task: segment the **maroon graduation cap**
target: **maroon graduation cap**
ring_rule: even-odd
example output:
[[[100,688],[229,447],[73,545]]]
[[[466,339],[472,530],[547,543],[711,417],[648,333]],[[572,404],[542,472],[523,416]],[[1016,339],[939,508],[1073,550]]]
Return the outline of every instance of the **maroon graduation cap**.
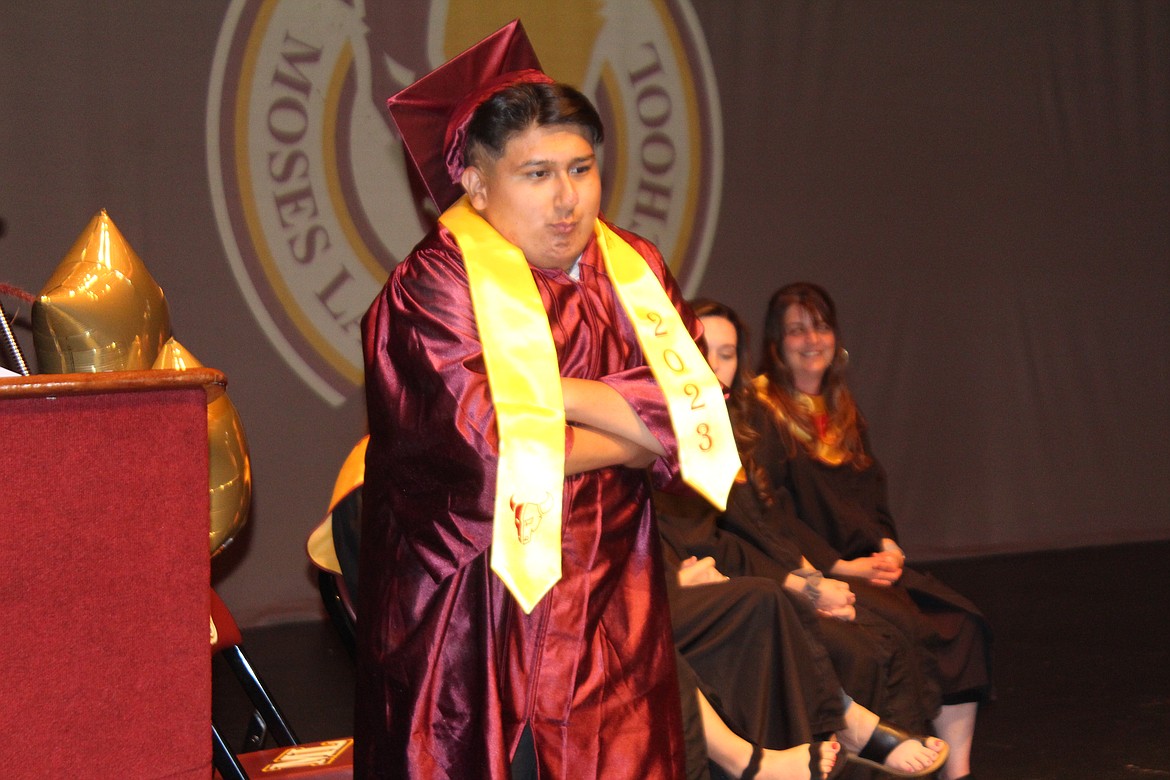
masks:
[[[540,63],[518,18],[388,99],[387,108],[400,134],[409,158],[435,205],[442,211],[455,202],[463,193],[459,178],[463,169],[462,149],[466,126],[474,110],[500,88],[516,83],[553,81],[540,70]]]

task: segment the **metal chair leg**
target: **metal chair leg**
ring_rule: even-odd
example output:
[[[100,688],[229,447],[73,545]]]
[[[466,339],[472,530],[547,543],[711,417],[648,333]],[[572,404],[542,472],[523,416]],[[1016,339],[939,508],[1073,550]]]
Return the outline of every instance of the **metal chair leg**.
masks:
[[[283,746],[297,745],[299,741],[280,709],[269,695],[262,681],[251,665],[247,656],[239,646],[232,646],[222,649],[221,654],[238,679],[278,745]]]
[[[213,765],[224,780],[248,780],[248,777],[233,751],[229,748],[213,725],[212,730],[213,756]]]

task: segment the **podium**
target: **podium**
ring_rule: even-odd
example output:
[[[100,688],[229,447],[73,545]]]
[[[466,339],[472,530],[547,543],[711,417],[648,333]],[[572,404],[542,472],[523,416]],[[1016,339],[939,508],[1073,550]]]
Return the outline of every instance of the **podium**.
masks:
[[[215,369],[200,368],[182,371],[167,370],[43,375],[0,379],[0,580],[4,602],[0,612],[0,669],[5,676],[0,701],[0,727],[10,751],[3,774],[7,778],[209,778],[211,774],[211,679],[209,645],[209,511],[207,403],[225,389],[224,375]]]

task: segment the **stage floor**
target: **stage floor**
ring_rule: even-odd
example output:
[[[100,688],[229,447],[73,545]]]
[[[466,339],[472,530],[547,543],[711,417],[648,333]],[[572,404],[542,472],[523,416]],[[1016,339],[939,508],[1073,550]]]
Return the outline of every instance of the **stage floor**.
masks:
[[[998,699],[980,712],[973,761],[974,774],[981,780],[1129,780],[1170,778],[1170,542],[946,561],[921,565],[980,605],[996,631],[995,674]],[[328,739],[352,734],[353,665],[327,620],[245,629],[243,642],[256,667],[302,740]],[[213,668],[214,718],[228,740],[242,740],[249,709],[226,667],[217,662]]]

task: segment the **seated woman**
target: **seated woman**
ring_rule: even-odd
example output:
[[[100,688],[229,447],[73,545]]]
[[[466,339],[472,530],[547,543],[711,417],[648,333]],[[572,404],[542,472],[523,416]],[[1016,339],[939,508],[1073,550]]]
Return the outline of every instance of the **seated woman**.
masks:
[[[843,687],[859,702],[911,730],[926,733],[941,701],[935,657],[902,629],[891,624],[866,605],[857,606],[848,583],[822,576],[802,554],[798,545],[779,531],[796,522],[792,500],[779,491],[765,507],[748,484],[734,485],[723,516],[705,502],[659,494],[656,498],[660,532],[681,556],[712,557],[726,574],[770,577],[786,588],[813,637],[827,648]],[[747,373],[748,333],[738,315],[729,307],[704,298],[691,303],[704,328],[704,351],[717,377],[727,389],[733,413],[753,390],[751,376]],[[752,529],[748,536],[737,535],[736,528]],[[768,535],[764,546],[757,529],[764,529]]]
[[[802,768],[820,762],[823,772],[838,750],[834,734],[849,752],[847,760],[900,777],[919,777],[935,772],[945,763],[949,748],[941,739],[911,736],[849,698],[841,688],[825,649],[803,627],[782,587],[769,577],[726,577],[707,561],[677,560],[666,545],[667,581],[676,646],[680,657],[680,677],[693,674],[703,718],[707,755],[731,777],[755,777],[753,770],[737,775],[750,747],[779,773],[766,776],[800,779],[818,776]],[[688,769],[694,772],[693,756],[688,756]],[[677,571],[677,582],[669,574]]]
[[[913,737],[879,722],[871,708],[892,714],[884,705],[900,701],[905,712],[917,722],[922,719],[913,674],[909,674],[899,632],[878,618],[854,620],[853,596],[845,583],[828,579],[816,583],[790,572],[806,564],[794,550],[787,569],[716,526],[717,511],[698,496],[657,494],[655,500],[668,570],[668,588],[676,645],[688,667],[697,673],[698,687],[729,725],[757,744],[771,747],[803,744],[819,734],[837,732],[848,748],[862,755],[849,757],[903,777],[933,772],[945,760],[947,747],[939,740]],[[757,506],[747,485],[738,485],[729,498],[728,513]],[[740,384],[722,369],[729,365],[735,375],[735,341],[731,341],[732,360],[719,363],[708,354],[724,386]],[[842,687],[855,697],[861,692],[870,708],[842,699]],[[720,344],[720,333],[708,331],[707,349]],[[707,327],[717,326],[702,315],[710,313],[702,303],[695,309]]]
[[[729,778],[764,780],[825,780],[829,777],[840,778],[837,768],[840,744],[834,740],[801,743],[789,748],[778,749],[763,747],[760,740],[750,741],[732,729],[712,705],[698,678],[683,656],[676,651],[676,663],[686,742],[686,780],[725,780]]]
[[[749,644],[728,649],[728,657],[742,669],[744,656],[759,654],[762,662],[773,656],[784,640],[800,634],[817,647],[830,665],[836,683],[860,703],[912,732],[926,732],[941,702],[933,665],[922,662],[932,658],[906,638],[903,632],[865,607],[854,608],[854,595],[845,582],[819,577],[795,549],[785,563],[779,563],[717,525],[729,517],[751,512],[754,507],[747,485],[736,485],[723,515],[700,498],[688,499],[656,493],[655,506],[669,574],[673,565],[686,585],[713,571],[720,579],[729,574],[728,591],[768,590],[787,603],[777,609],[788,621],[773,620],[782,636],[778,638],[756,635]],[[676,646],[688,636],[703,637],[712,606],[698,593],[668,589]],[[756,692],[760,714],[776,711],[767,698],[769,689],[763,684]],[[796,691],[793,680],[780,680],[781,689]],[[798,683],[803,671],[794,670]],[[762,672],[745,670],[745,674],[758,675]]]
[[[815,567],[849,581],[859,601],[936,651],[944,702],[934,727],[953,747],[942,777],[949,780],[970,776],[969,758],[978,704],[990,695],[990,631],[987,621],[972,603],[931,576],[907,568],[887,502],[885,472],[871,453],[865,424],[844,379],[846,355],[840,348],[835,306],[826,291],[814,284],[798,283],[782,288],[772,296],[766,316],[761,370],[747,403],[733,415],[748,478],[764,505],[791,500],[796,514],[774,515],[790,525],[778,531],[791,537]],[[738,529],[766,548],[777,529],[761,525]]]

